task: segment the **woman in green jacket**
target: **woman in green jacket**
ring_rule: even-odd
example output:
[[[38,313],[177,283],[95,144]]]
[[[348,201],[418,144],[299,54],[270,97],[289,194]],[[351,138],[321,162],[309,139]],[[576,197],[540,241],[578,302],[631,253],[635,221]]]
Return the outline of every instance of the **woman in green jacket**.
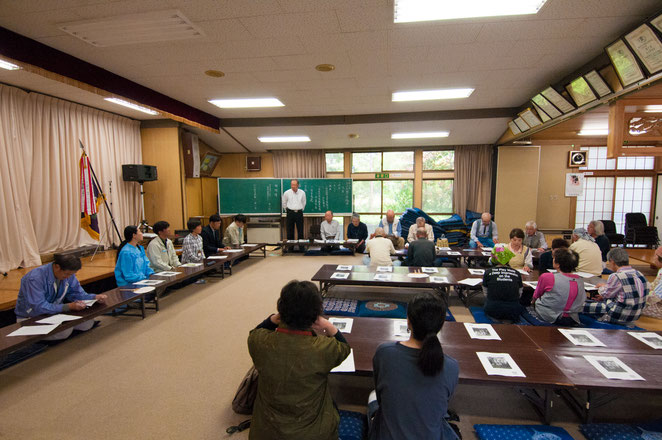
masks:
[[[332,400],[328,385],[328,373],[349,355],[350,347],[338,329],[322,316],[322,298],[316,286],[308,281],[291,281],[282,290],[277,305],[278,313],[272,315],[250,332],[248,339],[248,348],[259,375],[257,396],[255,401],[249,439],[254,440],[334,440],[338,439],[339,414]]]

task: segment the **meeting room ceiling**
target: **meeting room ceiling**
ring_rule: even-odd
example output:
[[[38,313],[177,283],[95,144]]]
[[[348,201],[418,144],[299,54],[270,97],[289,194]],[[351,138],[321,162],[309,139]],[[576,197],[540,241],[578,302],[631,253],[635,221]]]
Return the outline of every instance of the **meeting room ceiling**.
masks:
[[[548,0],[537,15],[394,24],[392,0],[254,0],[118,0],[0,0],[0,26],[72,55],[220,118],[266,118],[369,114],[518,107],[544,87],[561,79],[602,52],[602,48],[660,8],[660,0]],[[278,148],[322,148],[389,147],[420,145],[452,145],[495,142],[505,130],[507,118],[497,118],[344,125],[268,127],[227,127],[227,133],[204,135],[204,140],[219,151],[246,151],[240,144],[254,152]],[[177,10],[200,30],[203,36],[177,41],[137,43],[105,47],[96,47],[58,29],[64,23],[165,10]],[[0,74],[0,82],[16,85],[140,119],[150,118],[103,102],[90,93],[22,72],[15,75]],[[476,89],[468,99],[414,102],[391,102],[391,93],[395,91],[469,87]],[[276,96],[286,105],[280,108],[233,110],[222,110],[208,103],[208,99]],[[390,140],[390,132],[429,129],[451,130],[449,138],[424,143]],[[309,144],[260,144],[257,135],[308,134],[312,140]],[[315,70],[316,64],[331,63],[337,68],[324,74]],[[223,78],[212,78],[203,73],[211,68],[226,73]],[[360,135],[358,139],[348,139],[350,132]]]

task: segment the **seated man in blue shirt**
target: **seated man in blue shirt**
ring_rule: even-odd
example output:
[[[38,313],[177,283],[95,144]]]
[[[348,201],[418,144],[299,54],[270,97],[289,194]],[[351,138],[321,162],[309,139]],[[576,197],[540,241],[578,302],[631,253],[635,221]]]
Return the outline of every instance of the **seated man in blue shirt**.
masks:
[[[87,307],[83,300],[96,300],[103,303],[106,298],[104,294],[96,295],[86,293],[76,278],[75,274],[82,266],[80,259],[72,255],[61,255],[55,254],[54,262],[33,269],[22,278],[16,305],[15,312],[18,322],[40,315],[51,315],[82,310]],[[47,340],[59,340],[68,338],[74,330],[86,331],[94,327],[94,321],[90,320],[83,323],[45,338]]]
[[[472,225],[470,233],[470,240],[469,244],[470,248],[493,247],[498,241],[498,232],[496,223],[492,221],[492,217],[490,213],[483,213],[481,216],[481,220],[476,220]]]

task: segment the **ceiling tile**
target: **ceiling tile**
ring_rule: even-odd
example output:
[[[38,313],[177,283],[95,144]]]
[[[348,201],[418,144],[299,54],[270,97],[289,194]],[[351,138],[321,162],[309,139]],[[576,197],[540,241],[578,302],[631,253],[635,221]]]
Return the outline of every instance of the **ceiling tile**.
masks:
[[[278,38],[336,33],[339,31],[338,23],[334,11],[325,11],[323,12],[314,12],[294,14],[283,14],[242,18],[240,20],[246,29],[256,38],[262,39],[273,38]]]

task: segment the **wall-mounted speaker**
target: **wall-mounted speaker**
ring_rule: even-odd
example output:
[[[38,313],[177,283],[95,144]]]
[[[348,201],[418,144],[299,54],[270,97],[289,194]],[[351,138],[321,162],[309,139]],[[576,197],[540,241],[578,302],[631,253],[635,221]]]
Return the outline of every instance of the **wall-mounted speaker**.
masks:
[[[588,151],[580,150],[574,150],[569,152],[568,163],[568,167],[582,167],[587,165]]]
[[[247,156],[246,159],[246,167],[247,171],[260,171],[261,169],[261,156]]]
[[[138,181],[138,182],[155,181],[157,180],[157,167],[155,166],[138,164],[126,164],[122,166],[123,180],[126,181]]]

